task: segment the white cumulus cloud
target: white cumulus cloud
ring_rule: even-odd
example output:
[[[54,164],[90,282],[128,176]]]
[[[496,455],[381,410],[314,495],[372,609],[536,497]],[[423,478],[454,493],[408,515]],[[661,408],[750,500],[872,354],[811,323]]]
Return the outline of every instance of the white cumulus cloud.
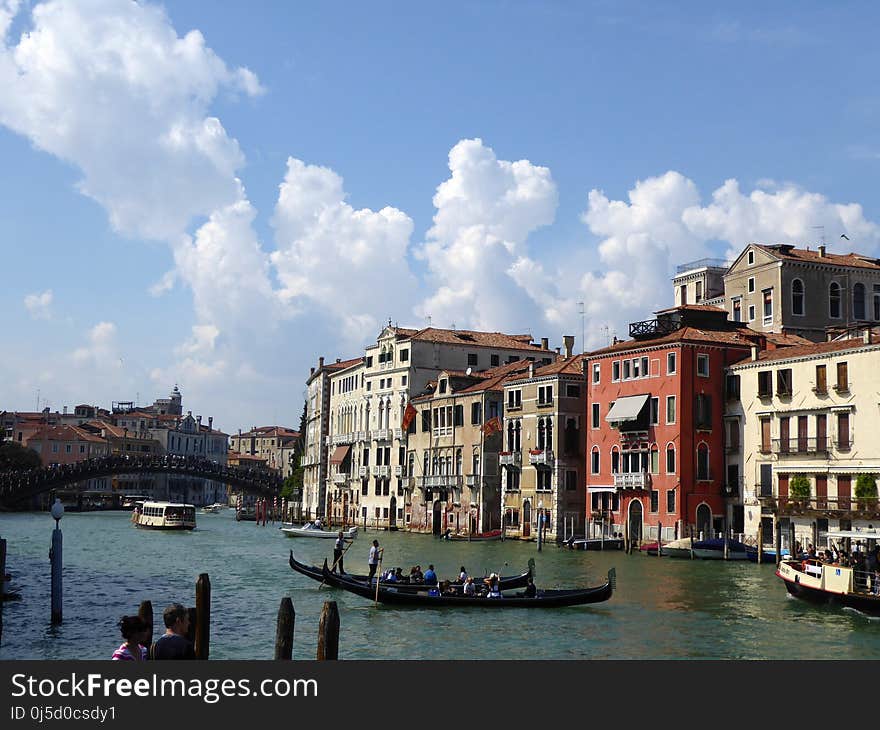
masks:
[[[24,304],[30,315],[34,319],[51,319],[52,315],[51,307],[53,300],[53,291],[50,289],[40,293],[33,293],[25,296],[24,300]]]

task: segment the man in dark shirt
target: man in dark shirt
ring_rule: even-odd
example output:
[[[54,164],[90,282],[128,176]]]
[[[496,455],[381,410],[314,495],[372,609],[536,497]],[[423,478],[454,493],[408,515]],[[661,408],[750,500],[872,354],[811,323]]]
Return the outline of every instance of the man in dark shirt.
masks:
[[[165,634],[152,644],[150,651],[150,659],[196,659],[192,643],[186,638],[189,628],[189,617],[187,609],[178,602],[167,607],[163,613],[163,618],[166,628]]]

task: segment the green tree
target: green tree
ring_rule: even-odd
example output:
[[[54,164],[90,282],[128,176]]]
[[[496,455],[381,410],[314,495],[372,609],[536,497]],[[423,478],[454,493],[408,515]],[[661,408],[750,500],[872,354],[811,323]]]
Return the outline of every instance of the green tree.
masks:
[[[855,495],[858,501],[859,509],[868,509],[869,503],[873,504],[877,498],[876,475],[872,474],[859,474],[857,478],[855,489]]]
[[[23,470],[37,468],[41,467],[41,461],[39,455],[31,449],[26,448],[15,442],[9,440],[0,442],[0,471]]]

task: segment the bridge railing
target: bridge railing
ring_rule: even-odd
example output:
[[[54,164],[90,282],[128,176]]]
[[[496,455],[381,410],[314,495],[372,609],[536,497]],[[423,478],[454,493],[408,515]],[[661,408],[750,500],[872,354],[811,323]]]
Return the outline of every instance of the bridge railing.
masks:
[[[218,481],[244,483],[260,491],[279,491],[284,480],[278,475],[260,468],[248,467],[235,467],[192,456],[160,455],[141,456],[115,455],[89,459],[70,464],[57,464],[30,470],[19,470],[0,473],[0,500],[5,501],[38,493],[49,489],[53,486],[115,473],[119,474],[143,472],[181,472]]]

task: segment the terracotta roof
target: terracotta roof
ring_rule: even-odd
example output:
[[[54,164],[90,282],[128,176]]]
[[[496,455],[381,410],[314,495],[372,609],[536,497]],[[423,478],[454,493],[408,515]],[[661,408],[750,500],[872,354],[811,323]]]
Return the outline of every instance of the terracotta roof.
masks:
[[[812,343],[805,345],[798,345],[770,350],[765,350],[759,353],[757,361],[752,361],[750,356],[733,364],[735,365],[743,365],[753,362],[777,361],[802,357],[819,356],[847,350],[853,350],[870,346],[860,337],[828,342]],[[880,336],[872,335],[872,345],[880,344]]]
[[[761,334],[744,327],[735,329],[713,330],[706,330],[694,327],[683,327],[673,332],[656,338],[637,340],[628,340],[587,353],[589,357],[649,348],[665,344],[681,342],[701,342],[720,345],[749,347],[757,342]]]
[[[814,342],[797,334],[789,333],[775,333],[769,332],[764,334],[768,343],[778,347],[782,347],[812,344]]]
[[[468,380],[473,383],[460,389],[456,389],[450,394],[436,395],[431,389],[436,387],[436,381],[430,381],[426,385],[426,390],[410,400],[414,402],[422,402],[437,397],[443,397],[482,392],[501,389],[501,385],[508,379],[518,375],[527,370],[532,361],[521,359],[511,363],[507,363],[486,370],[473,372],[469,376],[460,371],[445,370],[444,373],[451,376],[460,384],[467,384]]]
[[[722,313],[727,314],[725,309],[710,305],[696,304],[684,304],[656,311],[655,314],[660,314],[683,310],[688,311],[696,311]]]
[[[60,425],[56,426],[44,426],[33,433],[30,437],[29,441],[40,440],[63,441],[87,441],[91,442],[104,443],[104,439],[101,438],[75,426],[67,425]]]
[[[528,334],[508,334],[496,332],[480,332],[476,331],[444,329],[429,327],[418,331],[411,335],[409,339],[416,340],[482,347],[491,347],[509,349],[516,349],[543,352],[550,352],[550,350],[544,350],[537,344],[532,344],[532,337]]]
[[[346,369],[363,361],[363,357],[358,357],[347,360],[342,360],[338,362],[330,363],[325,363],[323,367],[324,369],[333,371]]]
[[[536,377],[558,374],[568,374],[583,375],[583,363],[586,358],[586,354],[579,354],[566,359],[561,359],[554,363],[536,369],[534,375]]]
[[[845,254],[837,254],[826,252],[823,257],[818,251],[794,248],[789,248],[783,244],[772,245],[760,244],[752,244],[773,256],[783,259],[842,266],[880,270],[880,260],[869,256],[852,252]]]

